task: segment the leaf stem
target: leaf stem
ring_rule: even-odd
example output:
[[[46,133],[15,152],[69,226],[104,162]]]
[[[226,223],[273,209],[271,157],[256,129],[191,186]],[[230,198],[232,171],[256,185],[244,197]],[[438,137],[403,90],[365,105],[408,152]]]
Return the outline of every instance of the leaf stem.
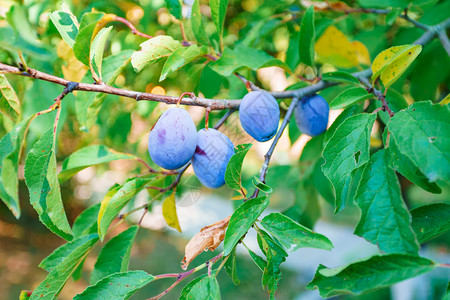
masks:
[[[165,290],[161,293],[156,296],[152,297],[146,300],[158,300],[169,292],[177,285],[187,277],[198,271],[203,269],[206,267],[208,267],[213,264],[223,256],[223,252],[202,264],[188,271],[180,273],[173,273],[163,274],[155,276],[155,280],[166,278],[177,278],[176,281]]]

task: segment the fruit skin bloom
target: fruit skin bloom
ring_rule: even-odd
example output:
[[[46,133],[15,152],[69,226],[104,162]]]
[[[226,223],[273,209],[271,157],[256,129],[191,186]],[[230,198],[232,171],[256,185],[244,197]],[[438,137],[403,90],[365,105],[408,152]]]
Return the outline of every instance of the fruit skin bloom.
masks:
[[[185,165],[191,159],[194,154],[197,142],[197,133],[195,124],[187,111],[181,108],[170,108],[162,114],[154,126],[149,135],[148,148],[151,159],[160,167],[170,170],[175,170]]]
[[[196,176],[203,185],[209,188],[217,188],[225,184],[225,171],[228,163],[231,157],[234,153],[234,146],[231,140],[224,134],[214,129],[203,129],[198,132],[198,138],[196,150],[192,161],[192,165]]]
[[[315,94],[301,98],[299,103],[295,109],[295,116],[296,122],[301,132],[313,137],[319,135],[325,131],[327,127],[329,116],[329,106],[326,100],[322,96]]]
[[[245,95],[239,107],[239,115],[241,124],[245,131],[256,140],[260,142],[264,142],[269,140],[276,134],[278,127],[280,116],[280,111],[278,103],[274,97],[266,92],[260,91],[253,91]]]

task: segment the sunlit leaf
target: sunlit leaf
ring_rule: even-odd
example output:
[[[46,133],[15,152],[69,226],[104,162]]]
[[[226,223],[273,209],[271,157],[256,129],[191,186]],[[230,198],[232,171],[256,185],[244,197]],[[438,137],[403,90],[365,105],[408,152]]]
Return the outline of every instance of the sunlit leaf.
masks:
[[[146,41],[141,44],[141,50],[134,52],[131,58],[131,62],[133,66],[137,72],[141,71],[144,67],[151,63],[155,62],[161,59],[169,57],[174,51],[182,46],[180,42],[176,40],[169,36],[164,35],[160,35]]]
[[[90,55],[90,67],[93,72],[101,81],[102,78],[102,70],[103,55],[106,43],[108,36],[112,29],[112,26],[106,28],[102,28],[93,40],[91,44]]]
[[[18,98],[13,88],[12,88],[4,74],[0,74],[0,112],[12,120],[16,121],[21,112],[21,106]]]
[[[217,281],[216,276],[208,276],[207,273],[196,278],[187,284],[183,289],[180,296],[179,300],[197,299],[202,300],[219,300],[221,299],[219,286]]]
[[[180,48],[177,49],[169,56],[164,65],[160,76],[159,81],[163,81],[168,75],[194,60],[206,54],[207,52],[206,46],[199,47],[196,45],[192,45],[192,46]]]
[[[57,177],[57,171],[55,151],[55,130],[52,125],[33,146],[27,156],[25,163],[25,172],[24,177],[29,190],[31,204],[38,214],[41,221],[46,227],[56,234],[67,240],[72,240],[72,232],[65,213],[62,201],[59,183]]]
[[[75,38],[78,33],[78,29],[79,25],[77,20],[75,16],[71,13],[64,11],[55,11],[50,13],[49,12],[49,17],[57,29],[64,41],[72,48],[75,42]]]
[[[194,0],[191,10],[191,25],[194,35],[198,42],[205,45],[209,44],[209,42],[205,29],[204,21],[200,10],[200,0]]]
[[[226,14],[228,4],[228,0],[210,0],[211,16],[219,34],[220,35],[222,35],[223,31],[224,22]]]
[[[182,2],[181,4],[180,0],[165,0],[165,1],[170,13],[177,19],[180,20],[183,18],[182,11]]]
[[[409,66],[420,53],[422,49],[422,45],[404,45],[400,46],[395,46],[385,50],[378,54],[373,62],[372,67],[372,73],[373,71],[372,80],[374,81],[379,77],[386,88],[395,82],[406,70]]]
[[[168,226],[174,228],[180,232],[182,231],[180,226],[179,224],[176,207],[175,198],[175,194],[173,191],[164,201],[162,207],[162,213],[165,220]]]
[[[315,49],[319,57],[319,60],[325,63],[329,63],[338,67],[349,68],[354,67],[358,65],[358,58],[356,50],[354,46],[343,33],[334,26],[329,26],[317,41],[315,45]]]
[[[89,12],[84,14],[83,15],[80,24],[79,31],[75,38],[75,42],[73,45],[73,50],[76,58],[81,62],[87,66],[90,66],[90,54],[91,44],[93,37],[94,30],[96,29],[97,22],[101,20],[105,13],[95,12]]]

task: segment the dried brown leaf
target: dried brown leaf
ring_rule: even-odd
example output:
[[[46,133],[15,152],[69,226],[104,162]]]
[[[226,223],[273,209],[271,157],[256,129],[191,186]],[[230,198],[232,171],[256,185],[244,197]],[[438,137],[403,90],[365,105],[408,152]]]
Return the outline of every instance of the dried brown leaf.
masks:
[[[185,256],[181,263],[181,267],[185,270],[195,257],[196,257],[201,253],[208,250],[213,251],[218,247],[223,240],[225,236],[225,232],[230,220],[230,216],[222,220],[211,225],[206,226],[201,229],[188,243],[185,248]]]

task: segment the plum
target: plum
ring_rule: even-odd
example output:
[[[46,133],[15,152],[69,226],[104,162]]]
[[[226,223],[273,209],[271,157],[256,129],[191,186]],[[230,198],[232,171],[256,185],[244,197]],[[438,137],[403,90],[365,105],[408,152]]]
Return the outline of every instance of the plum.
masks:
[[[256,140],[260,142],[264,142],[269,140],[276,134],[278,127],[280,116],[280,111],[278,103],[274,97],[266,92],[260,91],[252,91],[244,96],[240,105],[239,110],[240,122],[245,131]]]
[[[295,110],[295,118],[298,126],[301,132],[313,137],[318,135],[322,133],[326,130],[328,122],[329,114],[329,106],[326,100],[322,96],[314,94],[302,98],[298,104]]]
[[[231,140],[224,134],[214,129],[203,129],[198,132],[197,148],[196,146],[194,157],[193,156],[192,165],[196,176],[203,185],[209,188],[217,188],[225,184],[225,171],[228,163],[231,157],[234,153],[234,146]]]
[[[195,124],[187,111],[179,107],[175,108],[170,108],[161,115],[152,129],[149,136],[148,147],[149,153],[153,161],[159,166],[166,169],[171,170],[177,169],[183,166],[193,157],[197,143],[197,132]]]

